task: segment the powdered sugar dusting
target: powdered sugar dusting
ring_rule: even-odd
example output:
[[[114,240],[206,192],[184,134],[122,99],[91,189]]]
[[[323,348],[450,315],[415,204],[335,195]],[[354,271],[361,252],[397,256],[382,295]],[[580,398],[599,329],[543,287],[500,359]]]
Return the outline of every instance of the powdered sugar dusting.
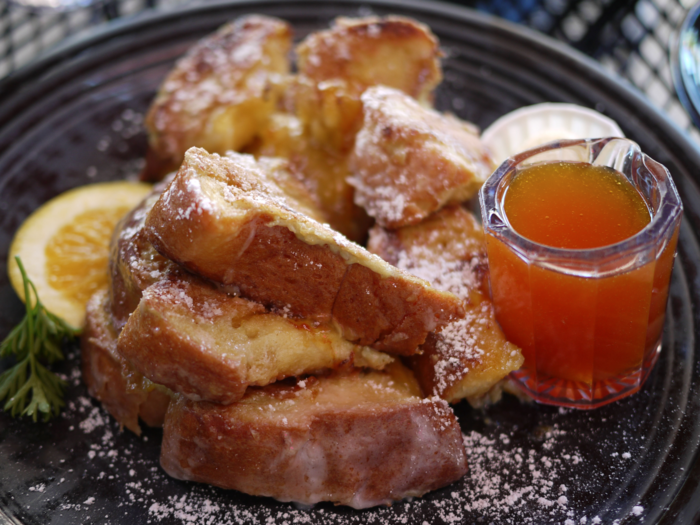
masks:
[[[398,90],[382,86],[372,86],[361,95],[364,117],[363,126],[357,134],[353,151],[349,164],[354,175],[347,180],[355,189],[355,202],[361,206],[383,226],[395,228],[418,222],[448,203],[466,200],[473,195],[492,170],[490,158],[471,125],[422,106],[414,99]]]
[[[93,400],[88,397],[84,385],[70,384],[65,412],[41,430],[39,438],[32,437],[36,424],[4,418],[0,421],[28,427],[10,430],[2,447],[19,440],[26,449],[25,454],[41,462],[41,470],[21,467],[14,475],[7,497],[29,511],[51,513],[57,523],[135,523],[169,525],[300,524],[327,525],[453,524],[538,525],[544,523],[613,524],[625,517],[631,524],[645,521],[648,505],[640,499],[628,507],[617,506],[616,489],[632,474],[649,450],[639,432],[628,432],[639,419],[631,416],[628,420],[612,417],[606,409],[589,412],[520,406],[515,400],[477,412],[462,403],[454,407],[462,426],[470,468],[464,478],[452,485],[419,498],[361,511],[325,504],[307,508],[172,479],[163,472],[158,463],[161,431],[145,428],[141,438],[128,431],[120,431],[118,424]],[[79,354],[73,350],[61,370],[65,377],[79,377]],[[307,391],[310,378],[298,384],[300,391]],[[441,411],[444,402],[435,405]]]
[[[93,407],[90,412],[89,416],[87,418],[80,422],[79,426],[81,430],[88,434],[92,432],[96,429],[105,425],[106,421],[105,417],[102,411],[96,407]]]
[[[469,261],[453,261],[441,259],[431,250],[425,247],[415,246],[406,251],[399,251],[397,267],[429,282],[438,289],[450,292],[463,300],[468,300],[470,291],[478,287],[478,282],[474,270],[483,261],[476,256]]]
[[[472,481],[476,482],[475,498],[470,502],[465,502],[466,510],[475,510],[495,517],[507,513],[516,513],[528,503],[542,510],[545,515],[553,512],[567,509],[569,499],[563,494],[567,487],[561,482],[568,479],[566,466],[572,461],[569,454],[568,459],[538,454],[534,449],[528,450],[514,446],[507,447],[510,441],[505,435],[500,440],[490,439],[474,431],[465,436],[465,444],[469,455]],[[549,439],[552,444],[563,434],[559,429],[552,429]],[[520,472],[520,478],[517,485],[508,482],[508,478],[514,472]]]
[[[467,229],[453,227],[460,222],[471,223],[464,210],[455,210],[442,211],[443,221],[435,225],[413,227],[421,233],[411,241],[405,241],[397,250],[389,232],[376,228],[371,233],[375,237],[373,243],[386,257],[395,258],[397,267],[430,282],[436,288],[453,293],[465,303],[466,313],[464,318],[451,323],[432,337],[434,342],[432,392],[451,399],[455,396],[481,395],[492,386],[483,379],[477,379],[470,383],[469,373],[482,365],[487,357],[502,370],[501,377],[520,366],[520,352],[501,337],[494,340],[493,334],[501,334],[496,327],[493,306],[479,291],[480,281],[476,271],[485,265],[485,255],[480,232],[475,228],[471,235]],[[498,374],[494,374],[494,379],[488,381],[498,381]]]

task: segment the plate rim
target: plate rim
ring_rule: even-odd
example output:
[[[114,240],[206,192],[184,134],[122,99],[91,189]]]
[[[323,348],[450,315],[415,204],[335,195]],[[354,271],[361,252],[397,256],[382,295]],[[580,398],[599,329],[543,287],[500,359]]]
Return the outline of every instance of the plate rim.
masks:
[[[626,105],[644,108],[645,112],[639,117],[660,127],[659,133],[671,134],[677,148],[681,148],[695,166],[700,166],[700,147],[684,131],[634,87],[628,84],[620,77],[606,70],[597,62],[580,52],[552,38],[533,30],[463,6],[417,0],[374,0],[369,2],[360,0],[342,0],[336,4],[358,7],[375,6],[387,9],[394,7],[403,11],[411,9],[427,14],[453,17],[457,23],[467,21],[492,27],[521,39],[536,43],[577,64],[582,64],[587,72],[595,72],[602,81],[615,87],[625,98]],[[41,81],[69,63],[80,58],[81,53],[94,46],[106,45],[112,39],[193,13],[211,13],[233,7],[288,5],[300,5],[292,0],[225,0],[164,10],[158,10],[120,19],[77,34],[55,49],[19,69],[0,81],[0,112],[11,103],[23,86],[37,80]],[[700,459],[700,446],[695,453],[696,458],[692,472],[688,474],[675,497],[661,515],[659,522],[675,519],[671,514],[689,482],[698,482],[689,498],[690,505],[696,500],[695,509],[700,508]],[[700,173],[685,174],[695,186],[700,180]],[[0,125],[0,134],[13,123],[14,119],[3,121]],[[305,4],[328,4],[322,0],[304,0]],[[0,507],[0,524],[6,515]],[[16,114],[21,117],[22,109]]]

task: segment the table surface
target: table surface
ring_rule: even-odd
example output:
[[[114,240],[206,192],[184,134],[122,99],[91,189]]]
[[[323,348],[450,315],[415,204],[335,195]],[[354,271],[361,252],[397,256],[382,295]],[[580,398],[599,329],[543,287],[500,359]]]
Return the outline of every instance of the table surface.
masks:
[[[605,68],[623,77],[644,94],[676,123],[700,143],[700,133],[692,124],[675,94],[671,76],[669,54],[678,30],[687,12],[696,0],[456,0],[455,2],[529,27],[560,40],[597,60]],[[19,5],[39,0],[0,0],[0,78],[28,63],[66,38],[88,28],[119,18],[136,16],[143,11],[151,9],[166,9],[195,2],[191,0],[101,0],[92,5],[67,11],[43,10]]]

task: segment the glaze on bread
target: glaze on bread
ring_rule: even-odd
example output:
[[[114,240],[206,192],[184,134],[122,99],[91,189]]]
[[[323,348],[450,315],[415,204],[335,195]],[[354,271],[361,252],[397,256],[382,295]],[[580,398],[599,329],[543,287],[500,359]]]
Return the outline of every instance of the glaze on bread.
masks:
[[[397,89],[426,104],[431,101],[433,91],[443,78],[439,60],[441,55],[438,41],[428,27],[412,19],[396,16],[389,16],[384,18],[375,17],[355,18],[337,18],[330,29],[312,33],[296,48],[298,72],[318,83],[326,81],[343,80],[351,90],[358,94],[369,86],[384,85]]]
[[[142,174],[143,180],[160,180],[167,173],[178,167],[187,149],[196,145],[222,154],[229,150],[238,150],[251,142],[276,107],[281,85],[290,68],[288,55],[291,48],[292,32],[290,25],[278,19],[259,15],[248,15],[240,18],[222,27],[215,33],[201,40],[179,61],[164,80],[146,117],[145,124],[149,137],[149,147],[146,166]]]
[[[467,470],[467,460],[459,424],[447,403],[438,399],[422,399],[411,385],[400,381],[405,373],[358,371],[308,378],[295,383],[279,382],[260,389],[250,389],[239,403],[226,406],[187,400],[181,397],[170,406],[165,421],[160,465],[174,478],[203,482],[251,494],[307,504],[328,501],[360,509],[380,505],[387,505],[407,497],[416,497],[459,480]]]
[[[356,135],[362,124],[362,104],[360,97],[367,87],[383,84],[389,85],[428,104],[432,101],[432,92],[442,78],[438,42],[427,26],[406,18],[391,16],[385,18],[371,17],[354,19],[338,18],[329,30],[312,33],[296,47],[298,73],[289,85],[287,111],[294,116],[295,132],[294,150],[289,157],[279,150],[274,135],[262,135],[262,154],[287,156],[312,191],[319,199],[332,227],[355,242],[364,242],[371,222],[363,208],[354,204],[354,190],[345,180],[352,174],[348,168],[348,157],[352,150]]]
[[[159,197],[164,186],[160,185],[117,224],[112,236],[110,246],[109,277],[109,304],[112,321],[117,332],[121,331],[133,311],[137,308],[143,292],[149,286],[170,276],[178,275],[183,272],[177,265],[156,251],[148,238],[144,229],[145,218]]]
[[[366,239],[367,233],[373,222],[364,209],[354,204],[354,189],[345,181],[351,174],[348,167],[348,154],[339,152],[332,148],[327,148],[313,140],[303,123],[296,114],[279,112],[271,116],[267,126],[260,133],[256,145],[247,151],[258,157],[280,157],[288,160],[290,169],[316,199],[324,213],[331,228],[341,233],[354,242],[363,243]]]

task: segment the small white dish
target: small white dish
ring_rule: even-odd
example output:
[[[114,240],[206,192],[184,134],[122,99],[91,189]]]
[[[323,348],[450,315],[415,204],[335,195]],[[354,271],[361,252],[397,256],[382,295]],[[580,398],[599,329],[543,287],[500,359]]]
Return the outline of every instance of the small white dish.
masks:
[[[494,162],[499,165],[508,158],[518,153],[555,140],[566,139],[581,139],[625,136],[616,122],[594,110],[573,104],[553,103],[543,103],[518,109],[499,118],[482,133],[481,139],[492,152]]]

